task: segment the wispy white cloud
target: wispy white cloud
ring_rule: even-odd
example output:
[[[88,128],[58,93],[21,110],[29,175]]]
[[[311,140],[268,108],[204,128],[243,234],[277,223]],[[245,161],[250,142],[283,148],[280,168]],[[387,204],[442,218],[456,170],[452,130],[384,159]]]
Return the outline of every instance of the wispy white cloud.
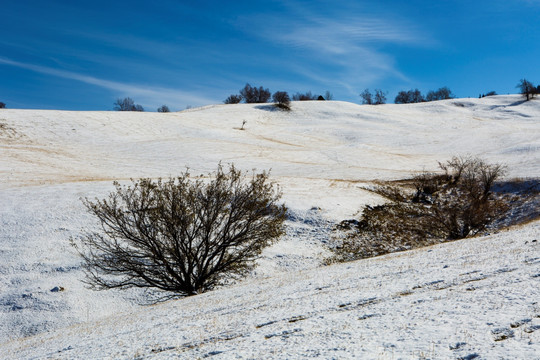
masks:
[[[289,69],[315,81],[340,84],[352,93],[357,93],[362,86],[376,86],[381,79],[390,77],[408,81],[397,65],[391,46],[406,46],[423,47],[433,42],[417,29],[415,25],[401,19],[363,14],[347,14],[345,10],[331,16],[316,14],[310,9],[296,7],[290,10],[294,13],[286,17],[266,15],[246,20],[246,30],[276,45],[304,55],[304,64],[285,64]],[[324,72],[320,71],[321,67],[327,66]]]
[[[413,44],[419,42],[418,36],[409,30],[390,24],[388,20],[374,19],[342,18],[338,20],[321,18],[313,18],[303,24],[295,26],[289,31],[278,34],[277,39],[282,42],[315,50],[332,54],[344,54],[354,52],[360,49],[366,50],[370,48],[369,45],[382,42],[404,44]]]
[[[96,86],[109,90],[119,97],[123,97],[128,96],[133,97],[140,103],[146,106],[156,107],[164,103],[171,104],[178,104],[180,101],[186,104],[195,105],[195,106],[209,104],[214,102],[212,99],[188,92],[168,88],[118,82],[98,78],[69,71],[61,70],[49,67],[15,61],[4,57],[0,57],[0,64],[12,66],[28,70],[39,73],[77,81]]]

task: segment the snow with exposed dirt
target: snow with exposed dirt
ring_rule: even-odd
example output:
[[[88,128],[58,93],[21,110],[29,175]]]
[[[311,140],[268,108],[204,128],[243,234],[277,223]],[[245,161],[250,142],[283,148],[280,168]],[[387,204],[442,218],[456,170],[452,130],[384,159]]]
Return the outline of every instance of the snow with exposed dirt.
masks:
[[[308,357],[387,359],[446,358],[481,359],[504,358],[540,359],[540,221],[532,222],[489,235],[343,264],[323,266],[327,254],[326,245],[335,222],[352,217],[364,205],[382,202],[379,197],[364,189],[374,181],[404,178],[424,170],[435,171],[439,162],[456,155],[473,155],[508,167],[507,178],[540,179],[540,100],[524,102],[514,95],[405,105],[362,106],[338,101],[292,102],[292,112],[277,111],[269,104],[216,105],[174,113],[82,112],[1,109],[0,118],[0,358],[30,359],[145,358],[287,359]],[[271,178],[283,188],[283,199],[290,209],[285,237],[264,252],[254,273],[239,283],[196,296],[154,305],[145,305],[149,295],[138,290],[95,292],[83,287],[80,259],[68,243],[70,238],[98,225],[81,204],[80,198],[104,197],[113,189],[112,180],[127,181],[131,178],[173,176],[189,168],[192,174],[205,174],[216,169],[218,163],[232,163],[247,171],[271,169]]]

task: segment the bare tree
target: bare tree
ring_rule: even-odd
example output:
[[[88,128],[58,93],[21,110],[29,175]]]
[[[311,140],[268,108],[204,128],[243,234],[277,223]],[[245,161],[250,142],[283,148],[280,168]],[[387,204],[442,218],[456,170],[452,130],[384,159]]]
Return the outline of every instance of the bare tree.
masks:
[[[435,91],[429,91],[426,96],[425,101],[435,101],[449,99],[455,98],[451,91],[448,87],[442,87]]]
[[[413,89],[415,90],[404,91],[400,91],[396,97],[393,103],[400,104],[417,103],[425,101],[425,100],[421,93],[419,89]]]
[[[308,92],[302,93],[299,92],[293,95],[293,101],[306,101],[317,100],[318,96],[311,93],[311,91],[306,91]]]
[[[290,105],[290,98],[287,92],[282,91],[278,91],[273,94],[272,98],[275,104],[275,106],[284,110],[291,110]]]
[[[324,98],[325,100],[330,101],[330,100],[334,100],[334,98],[333,94],[329,91],[327,90],[325,93]]]
[[[515,87],[519,88],[521,94],[525,97],[527,101],[533,98],[537,93],[537,89],[532,83],[525,79],[521,79],[517,86]]]
[[[114,110],[119,111],[136,111],[143,112],[144,110],[142,106],[134,103],[133,99],[129,98],[131,97],[127,97],[123,99],[118,98],[114,104]]]
[[[163,105],[157,109],[157,111],[162,113],[166,113],[170,112],[170,110],[167,105]]]
[[[362,100],[362,104],[371,105],[374,103],[373,98],[373,96],[369,90],[370,89],[365,89],[360,95],[360,96]]]
[[[82,257],[87,282],[93,289],[129,288],[134,287],[159,289],[180,296],[187,296],[207,291],[227,281],[244,275],[254,267],[254,262],[263,249],[282,235],[286,209],[284,205],[277,203],[282,195],[269,180],[268,172],[253,174],[251,179],[231,165],[227,173],[220,167],[209,182],[191,179],[188,171],[177,177],[166,181],[146,179],[135,180],[130,187],[115,183],[116,190],[105,199],[92,201],[85,199],[84,203],[90,213],[96,217],[101,224],[102,231],[87,233],[71,241]]]
[[[237,104],[241,102],[242,100],[242,96],[240,95],[232,94],[224,100],[224,104]]]
[[[386,98],[386,93],[384,92],[380,89],[376,89],[375,91],[374,100],[373,104],[376,105],[385,104],[387,99]]]
[[[266,103],[270,99],[271,95],[269,89],[264,89],[261,85],[259,88],[253,87],[248,83],[244,88],[240,90],[240,94],[246,103]]]

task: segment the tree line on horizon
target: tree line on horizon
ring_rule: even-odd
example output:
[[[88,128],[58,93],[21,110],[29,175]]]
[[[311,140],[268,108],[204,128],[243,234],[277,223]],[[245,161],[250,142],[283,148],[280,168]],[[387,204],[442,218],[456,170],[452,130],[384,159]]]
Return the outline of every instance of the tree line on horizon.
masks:
[[[298,92],[291,96],[285,91],[277,91],[272,95],[269,89],[261,86],[255,88],[248,83],[239,91],[239,94],[232,94],[223,101],[226,104],[237,104],[242,102],[249,103],[267,103],[271,97],[276,107],[290,111],[290,101],[329,100],[334,100],[333,94],[327,90],[324,95],[320,95],[312,94],[311,90],[304,93]],[[394,100],[394,104],[405,104],[435,101],[456,98],[448,87],[444,86],[435,91],[431,90],[424,96],[419,89],[403,90],[398,92]],[[368,105],[373,105],[386,104],[387,98],[387,93],[380,89],[375,89],[374,94],[367,88],[359,95],[363,104]],[[540,85],[535,85],[527,79],[523,78],[518,83],[516,87],[527,102],[540,94]],[[119,98],[114,102],[114,111],[126,111],[145,112],[143,106],[135,103],[133,99],[129,97]],[[171,111],[167,105],[161,105],[156,112],[166,113]],[[498,94],[494,91],[490,91],[484,94],[480,94],[479,98],[496,95]],[[6,104],[0,101],[0,109],[6,108]]]
[[[323,95],[312,94],[311,90],[304,93],[298,92],[290,97],[287,91],[278,91],[272,94],[268,88],[252,86],[248,82],[246,85],[240,90],[238,94],[230,94],[223,102],[226,104],[237,104],[242,102],[247,103],[267,103],[271,98],[275,103],[282,104],[288,97],[288,102],[293,101],[325,100],[333,100],[333,95],[328,91]]]
[[[394,100],[394,104],[403,104],[427,102],[456,98],[455,96],[446,85],[436,90],[431,90],[424,96],[418,88],[399,91]],[[266,103],[271,97],[271,93],[268,88],[260,87],[252,87],[248,82],[244,88],[240,90],[239,94],[232,94],[224,100],[224,104],[237,104],[242,102],[249,103]],[[369,105],[387,104],[387,93],[380,89],[375,89],[373,93],[367,88],[359,95],[363,104]],[[540,85],[536,86],[526,79],[521,79],[516,87],[520,89],[520,93],[528,100],[540,93]],[[319,100],[334,100],[333,96],[328,90],[324,95],[314,95],[309,91],[305,93],[297,93],[292,96],[292,101]],[[494,91],[490,91],[486,93],[479,95],[479,98],[496,95],[498,94]],[[282,94],[288,94],[285,92],[278,92]]]

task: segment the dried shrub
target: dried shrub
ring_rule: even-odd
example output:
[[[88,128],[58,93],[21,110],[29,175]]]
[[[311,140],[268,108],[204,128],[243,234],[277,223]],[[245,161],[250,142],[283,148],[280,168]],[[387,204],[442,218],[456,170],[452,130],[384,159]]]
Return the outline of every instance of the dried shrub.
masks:
[[[335,238],[331,246],[334,255],[329,261],[345,261],[374,256],[472,236],[486,230],[491,224],[505,216],[516,198],[509,194],[496,194],[492,192],[493,185],[504,173],[504,167],[500,165],[491,165],[478,158],[463,158],[455,157],[446,163],[440,164],[443,174],[424,173],[412,178],[395,183],[378,186],[373,190],[387,200],[386,204],[364,207],[360,220],[343,222],[338,227],[340,236]]]

